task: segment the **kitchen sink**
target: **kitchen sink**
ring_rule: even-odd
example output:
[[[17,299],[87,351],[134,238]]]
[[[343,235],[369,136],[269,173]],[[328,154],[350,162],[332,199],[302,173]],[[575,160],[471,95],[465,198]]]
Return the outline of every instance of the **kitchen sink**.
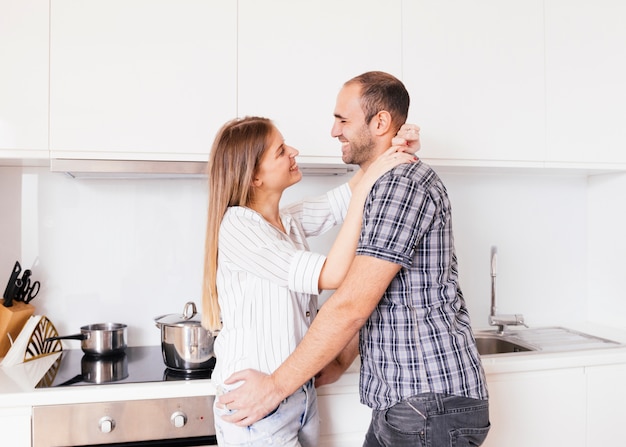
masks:
[[[541,328],[516,329],[501,333],[496,330],[488,330],[476,331],[474,335],[477,343],[477,347],[480,355],[494,355],[501,354],[543,352],[561,352],[594,349],[601,349],[624,346],[624,344],[603,338],[562,327],[545,327]]]
[[[536,348],[507,340],[502,337],[497,335],[476,335],[475,337],[479,354],[482,355],[487,355],[508,353],[521,352],[526,352],[536,350]]]

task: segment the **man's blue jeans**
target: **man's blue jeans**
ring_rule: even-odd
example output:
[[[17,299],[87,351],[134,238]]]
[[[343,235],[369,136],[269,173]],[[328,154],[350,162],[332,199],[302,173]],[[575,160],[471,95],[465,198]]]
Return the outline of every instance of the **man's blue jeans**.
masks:
[[[365,439],[363,447],[401,447],[405,446],[440,447],[460,447],[479,446],[484,442],[490,427],[488,401],[479,400],[455,396],[429,393],[417,395],[403,401],[385,410],[373,410],[371,423]]]

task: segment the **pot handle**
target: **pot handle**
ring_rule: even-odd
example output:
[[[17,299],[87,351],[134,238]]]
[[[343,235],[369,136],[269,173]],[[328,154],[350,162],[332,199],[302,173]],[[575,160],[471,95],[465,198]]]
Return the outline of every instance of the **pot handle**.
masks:
[[[63,336],[58,336],[46,338],[44,341],[47,342],[58,340],[70,339],[77,340],[85,340],[88,338],[86,334],[78,334]]]
[[[194,302],[187,302],[185,305],[183,313],[183,319],[188,320],[192,318],[197,314],[197,310],[196,306]]]

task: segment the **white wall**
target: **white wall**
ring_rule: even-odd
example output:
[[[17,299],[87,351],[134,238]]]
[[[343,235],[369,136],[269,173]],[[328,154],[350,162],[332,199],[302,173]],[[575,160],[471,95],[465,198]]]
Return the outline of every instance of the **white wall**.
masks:
[[[153,323],[153,317],[166,313],[181,313],[185,302],[191,300],[200,305],[200,284],[203,250],[203,232],[206,216],[206,181],[200,179],[172,180],[78,180],[56,173],[47,172],[47,168],[5,168],[0,172],[4,179],[6,171],[23,169],[22,181],[16,180],[11,187],[2,189],[2,195],[20,194],[23,213],[20,263],[27,269],[37,260],[32,276],[42,282],[42,290],[33,302],[37,312],[48,316],[61,334],[77,333],[83,325],[107,321],[129,324],[129,345],[160,344],[160,333]],[[16,254],[1,253],[2,282],[6,280]],[[11,240],[13,235],[3,233],[0,240]],[[20,219],[19,209],[10,219]]]
[[[3,293],[10,273],[16,260],[20,257],[21,251],[21,183],[22,175],[20,169],[0,167],[0,291]]]
[[[459,258],[461,281],[473,318],[474,326],[485,326],[490,308],[490,246],[498,246],[497,286],[498,312],[503,313],[523,313],[528,324],[533,326],[559,324],[585,319],[586,287],[586,178],[580,176],[516,174],[465,174],[442,175],[449,189],[453,207],[457,251]]]
[[[624,232],[626,225],[626,208],[623,197],[626,193],[626,173],[592,176],[589,180],[589,188],[588,237],[589,243],[588,266],[589,277],[588,286],[588,311],[589,319],[618,327],[626,327],[626,303],[623,278],[626,267],[624,253],[626,253],[626,239]]]
[[[47,314],[61,334],[77,333],[82,325],[106,321],[129,324],[129,344],[134,345],[160,344],[160,333],[153,323],[153,317],[166,313],[180,313],[186,301],[193,300],[199,305],[207,195],[205,179],[78,180],[40,168],[0,168],[0,204],[3,210],[0,238],[0,278],[2,291],[16,258],[28,269],[38,259],[32,273],[43,285],[40,295],[33,301],[39,314]],[[499,309],[502,313],[523,313],[528,323],[535,326],[587,319],[587,178],[580,176],[531,174],[527,172],[465,172],[441,171],[453,204],[454,226],[462,286],[476,328],[486,326],[490,296],[490,247],[497,244],[499,252],[498,279]],[[307,177],[284,195],[284,201],[295,200],[302,195],[318,194],[345,181],[348,177]],[[327,251],[335,232],[310,241],[313,249]]]

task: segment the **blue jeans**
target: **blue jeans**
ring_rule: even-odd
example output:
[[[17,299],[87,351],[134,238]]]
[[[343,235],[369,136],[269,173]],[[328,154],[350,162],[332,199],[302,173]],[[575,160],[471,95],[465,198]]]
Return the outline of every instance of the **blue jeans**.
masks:
[[[214,405],[214,415],[217,439],[220,447],[250,446],[255,447],[279,446],[302,447],[317,447],[319,435],[319,420],[316,391],[312,379],[294,393],[281,402],[278,408],[264,418],[248,427],[241,427],[222,420],[221,415],[232,414],[233,410],[221,409]]]
[[[401,447],[405,446],[438,447],[460,447],[479,446],[484,442],[490,427],[489,418],[488,401],[479,400],[455,396],[429,393],[413,396],[385,410],[373,410],[371,423],[364,442],[363,447]]]

